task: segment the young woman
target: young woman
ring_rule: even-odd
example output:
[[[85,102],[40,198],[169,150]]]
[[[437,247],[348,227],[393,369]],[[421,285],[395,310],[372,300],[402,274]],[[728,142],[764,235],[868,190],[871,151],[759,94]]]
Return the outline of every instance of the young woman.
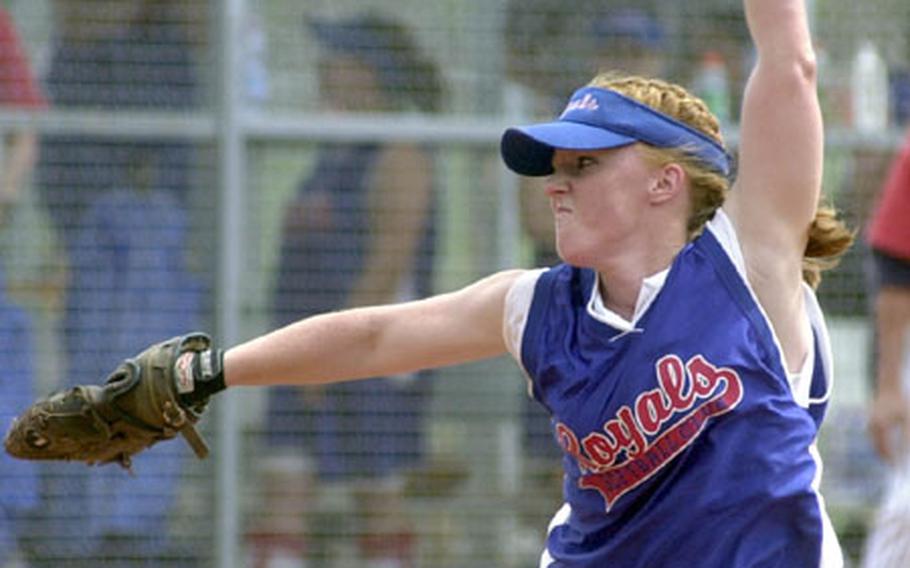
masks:
[[[193,398],[203,398],[225,386],[306,385],[392,375],[512,353],[528,375],[534,396],[551,412],[556,437],[564,452],[565,504],[552,521],[540,566],[825,566],[841,566],[841,553],[818,490],[821,468],[815,442],[830,390],[831,356],[826,330],[812,287],[823,269],[849,246],[852,236],[826,208],[819,208],[823,139],[815,80],[815,63],[803,0],[744,0],[746,16],[758,57],[744,95],[737,176],[728,191],[732,167],[714,115],[685,89],[657,80],[600,76],[572,96],[563,114],[554,122],[507,130],[501,145],[504,162],[519,174],[544,177],[554,216],[558,251],[564,263],[550,269],[502,271],[457,291],[417,301],[342,311],[310,317],[223,352],[223,368],[197,373]]]

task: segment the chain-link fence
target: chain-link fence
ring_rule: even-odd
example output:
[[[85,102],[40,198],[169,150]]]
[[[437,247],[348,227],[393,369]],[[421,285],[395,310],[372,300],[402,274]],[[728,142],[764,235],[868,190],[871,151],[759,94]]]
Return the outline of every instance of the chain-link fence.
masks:
[[[498,163],[498,140],[504,126],[557,113],[570,91],[604,68],[661,75],[694,89],[711,104],[735,145],[739,97],[752,57],[740,4],[730,0],[621,2],[565,0],[266,0],[8,0],[0,22],[0,121],[4,134],[0,188],[3,287],[0,291],[0,414],[5,422],[34,397],[73,384],[99,381],[121,360],[157,340],[192,329],[205,329],[228,345],[312,313],[448,291],[501,267],[541,265],[553,261],[548,205]],[[215,451],[208,461],[197,461],[180,441],[160,445],[135,460],[133,475],[112,466],[0,461],[0,567],[163,566],[280,567],[536,566],[549,518],[561,504],[559,459],[546,416],[527,401],[525,381],[514,363],[501,359],[413,376],[387,377],[347,386],[234,390],[217,397],[203,427]],[[827,123],[826,194],[861,229],[910,114],[910,6],[899,0],[809,2],[821,63],[820,91]],[[857,560],[883,471],[864,435],[870,348],[862,241],[821,287],[837,358],[837,390],[822,438],[827,502],[851,561]],[[860,53],[881,65],[885,103],[868,101],[873,82],[855,75]]]

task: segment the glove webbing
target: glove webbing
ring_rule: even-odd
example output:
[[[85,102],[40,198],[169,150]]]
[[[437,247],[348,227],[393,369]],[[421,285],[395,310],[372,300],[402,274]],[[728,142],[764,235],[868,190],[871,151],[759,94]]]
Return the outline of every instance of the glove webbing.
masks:
[[[172,437],[186,425],[187,421],[185,414],[177,408],[175,413],[168,407],[177,407],[173,403],[165,400],[162,415],[162,420],[167,426],[163,428],[148,423],[132,414],[125,411],[117,404],[118,398],[136,386],[140,379],[140,370],[138,364],[132,360],[127,360],[124,364],[129,366],[129,372],[120,372],[107,382],[112,395],[108,404],[95,404],[94,407],[99,416],[109,423],[119,419],[136,428],[160,434],[165,438]]]

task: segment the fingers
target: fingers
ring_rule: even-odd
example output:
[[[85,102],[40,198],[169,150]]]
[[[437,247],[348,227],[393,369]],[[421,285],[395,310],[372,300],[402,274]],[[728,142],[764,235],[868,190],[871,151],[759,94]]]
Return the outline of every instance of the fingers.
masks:
[[[889,463],[894,463],[894,457],[889,440],[888,431],[891,429],[885,424],[873,417],[869,424],[869,434],[874,447],[878,455],[885,461]]]
[[[876,451],[882,459],[889,463],[894,464],[900,453],[908,450],[907,444],[910,439],[910,422],[904,398],[896,399],[878,399],[870,411],[869,428],[869,434]]]

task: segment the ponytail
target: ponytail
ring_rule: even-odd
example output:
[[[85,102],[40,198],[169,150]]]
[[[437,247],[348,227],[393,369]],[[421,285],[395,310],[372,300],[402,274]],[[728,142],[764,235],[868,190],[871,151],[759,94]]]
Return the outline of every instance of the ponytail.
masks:
[[[845,253],[855,240],[855,231],[850,230],[837,215],[834,208],[828,205],[820,205],[809,229],[809,236],[803,258],[803,278],[812,288],[817,288],[821,281],[822,272],[836,267]]]

